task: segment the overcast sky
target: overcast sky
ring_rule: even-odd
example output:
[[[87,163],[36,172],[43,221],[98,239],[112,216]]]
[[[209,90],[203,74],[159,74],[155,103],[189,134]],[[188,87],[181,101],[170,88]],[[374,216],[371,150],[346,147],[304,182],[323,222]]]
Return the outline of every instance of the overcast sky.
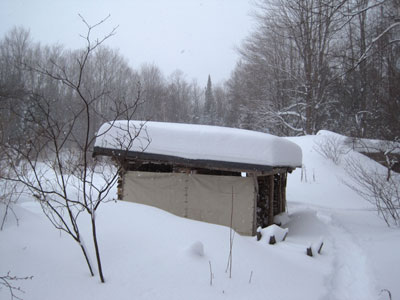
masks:
[[[201,85],[205,84],[209,73],[215,83],[227,79],[234,67],[238,57],[235,48],[250,31],[252,26],[251,9],[251,0],[96,0],[0,0],[0,34],[1,38],[15,25],[29,28],[34,41],[39,41],[45,44],[59,43],[74,49],[85,45],[79,34],[85,32],[85,27],[79,18],[78,13],[84,16],[89,23],[94,23],[111,14],[110,20],[96,33],[105,33],[118,25],[117,34],[107,41],[107,45],[119,49],[121,54],[128,59],[131,66],[137,68],[144,63],[155,63],[163,72],[167,76],[177,69],[183,70],[188,80],[196,78]]]

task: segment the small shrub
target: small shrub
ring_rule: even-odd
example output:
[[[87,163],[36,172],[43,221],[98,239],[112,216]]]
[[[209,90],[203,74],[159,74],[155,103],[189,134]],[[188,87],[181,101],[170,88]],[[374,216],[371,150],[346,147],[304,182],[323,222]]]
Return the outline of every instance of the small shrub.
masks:
[[[339,136],[333,134],[331,135],[322,135],[318,136],[315,140],[315,144],[314,149],[316,151],[325,158],[330,160],[337,165],[340,163],[342,156],[348,152],[348,148],[343,144],[343,139]]]
[[[388,179],[385,173],[377,170],[367,169],[361,162],[354,159],[350,159],[346,161],[347,163],[346,171],[350,176],[353,182],[345,182],[345,184],[355,191],[361,196],[375,206],[379,214],[384,220],[388,226],[400,226],[400,175],[396,173]]]

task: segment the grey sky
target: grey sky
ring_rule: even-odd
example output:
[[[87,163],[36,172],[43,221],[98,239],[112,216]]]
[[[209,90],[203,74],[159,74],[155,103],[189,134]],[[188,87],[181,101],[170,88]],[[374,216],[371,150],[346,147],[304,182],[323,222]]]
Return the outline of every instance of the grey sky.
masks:
[[[143,63],[155,63],[163,72],[167,76],[176,69],[180,69],[187,75],[187,79],[196,78],[200,84],[205,85],[208,74],[212,76],[214,83],[228,78],[235,65],[238,56],[234,49],[249,32],[252,25],[250,0],[117,0],[111,1],[101,0],[34,0],[0,0],[0,33],[1,37],[15,25],[29,28],[34,41],[39,41],[45,44],[59,43],[71,48],[78,48],[84,44],[78,33],[85,33],[85,28],[79,18],[78,13],[82,14],[89,23],[94,23],[111,14],[110,20],[97,32],[100,36],[118,25],[117,34],[106,43],[113,48],[118,48],[123,56],[128,59],[131,66],[137,68]]]

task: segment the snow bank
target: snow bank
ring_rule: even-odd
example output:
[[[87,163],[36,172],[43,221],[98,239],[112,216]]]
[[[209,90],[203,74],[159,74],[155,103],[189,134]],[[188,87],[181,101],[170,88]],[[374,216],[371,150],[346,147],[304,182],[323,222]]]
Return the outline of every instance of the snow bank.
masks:
[[[367,153],[391,153],[400,154],[400,143],[394,141],[374,139],[358,138],[344,136],[327,130],[320,130],[317,134],[317,136],[325,138],[332,138],[339,142],[340,142],[354,150],[358,152]]]
[[[175,156],[188,159],[221,161],[273,166],[281,166],[300,167],[302,163],[302,153],[300,147],[286,139],[264,133],[240,129],[202,125],[156,122],[130,121],[118,121],[112,124],[108,123],[103,124],[99,130],[95,145],[97,147],[120,150],[127,150],[155,154]],[[136,137],[134,141],[130,143],[132,137]]]

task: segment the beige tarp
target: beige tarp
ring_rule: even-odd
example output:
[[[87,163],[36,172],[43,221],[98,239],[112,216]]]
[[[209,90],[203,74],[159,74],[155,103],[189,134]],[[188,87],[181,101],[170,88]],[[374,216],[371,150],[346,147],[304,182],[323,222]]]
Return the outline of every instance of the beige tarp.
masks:
[[[233,228],[241,234],[250,235],[254,234],[256,193],[253,179],[248,177],[204,175],[176,173],[166,173],[136,172],[130,171],[125,174],[123,190],[123,200],[135,202],[154,206],[180,216],[192,219],[221,225],[230,226],[232,206],[232,187],[233,189]]]

